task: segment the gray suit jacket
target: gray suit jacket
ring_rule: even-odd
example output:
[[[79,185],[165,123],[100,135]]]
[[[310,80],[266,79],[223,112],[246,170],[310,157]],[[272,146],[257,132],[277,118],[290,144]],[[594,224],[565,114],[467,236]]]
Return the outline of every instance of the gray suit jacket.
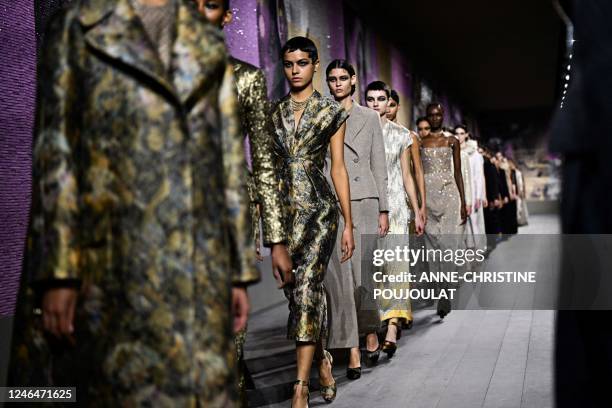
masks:
[[[344,158],[349,177],[351,200],[360,200],[368,198],[377,198],[379,202],[379,211],[388,211],[386,158],[382,130],[378,114],[374,111],[354,103],[347,121],[344,145]],[[330,158],[328,153],[326,168],[326,174],[331,185],[330,168]]]

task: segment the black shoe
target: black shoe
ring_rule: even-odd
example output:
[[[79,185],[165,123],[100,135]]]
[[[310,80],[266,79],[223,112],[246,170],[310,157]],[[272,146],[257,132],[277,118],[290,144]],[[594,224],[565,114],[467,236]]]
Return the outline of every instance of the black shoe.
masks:
[[[360,378],[361,376],[361,367],[352,368],[348,367],[347,370],[347,378],[350,380],[356,380]]]
[[[381,349],[379,345],[378,348],[374,351],[368,351],[366,348],[365,357],[366,366],[370,367],[375,365],[378,361],[380,354]]]
[[[413,322],[414,321],[410,320],[405,324],[405,329],[408,330],[410,330],[413,326]]]
[[[451,302],[447,299],[440,299],[438,302],[437,309],[437,313],[441,320],[442,319],[451,312]]]

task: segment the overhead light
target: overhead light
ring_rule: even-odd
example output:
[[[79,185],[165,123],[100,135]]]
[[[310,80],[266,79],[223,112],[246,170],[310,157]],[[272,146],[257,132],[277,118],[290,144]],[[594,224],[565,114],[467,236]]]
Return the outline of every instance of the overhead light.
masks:
[[[569,74],[565,76],[566,81],[569,81],[570,79],[570,75]]]
[[[571,69],[571,65],[568,65],[567,68],[568,71],[572,70]]]
[[[569,85],[567,83],[563,86],[566,88],[568,88]]]
[[[569,59],[572,59],[573,58],[573,54],[569,54]]]
[[[563,93],[564,96],[567,92],[567,90],[564,90]]]

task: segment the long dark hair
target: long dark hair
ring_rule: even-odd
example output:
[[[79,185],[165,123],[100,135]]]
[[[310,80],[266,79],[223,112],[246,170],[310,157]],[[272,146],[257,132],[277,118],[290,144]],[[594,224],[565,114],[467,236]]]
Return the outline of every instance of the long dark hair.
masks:
[[[347,60],[341,59],[335,59],[327,66],[326,71],[326,77],[328,77],[330,73],[333,69],[342,69],[346,70],[351,77],[356,76],[356,72],[354,68]],[[356,89],[356,85],[352,85],[351,91],[351,95],[353,95]]]

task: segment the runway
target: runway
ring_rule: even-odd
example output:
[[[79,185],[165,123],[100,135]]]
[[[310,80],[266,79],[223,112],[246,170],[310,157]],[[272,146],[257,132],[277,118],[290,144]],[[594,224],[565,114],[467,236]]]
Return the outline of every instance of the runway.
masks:
[[[548,310],[454,310],[442,323],[432,309],[415,311],[415,323],[412,330],[404,331],[400,340],[398,353],[389,361],[383,353],[377,367],[364,369],[362,378],[351,382],[345,377],[346,363],[339,354],[333,370],[340,388],[333,407],[353,407],[470,408],[478,407],[497,408],[545,408],[553,406],[553,359],[555,312]],[[255,389],[249,392],[250,406],[288,407],[290,403],[291,385],[295,372],[293,344],[284,338],[287,311],[285,303],[281,302],[256,313],[251,318],[246,347],[247,364],[253,375]],[[512,266],[526,261],[508,255],[525,253],[524,242],[515,237],[501,244],[505,247],[503,251],[494,252],[489,260],[491,270],[512,270]],[[561,231],[555,215],[533,215],[529,226],[520,229],[520,234],[555,234]],[[326,405],[317,391],[317,375],[314,369],[311,381],[311,406]],[[538,248],[529,248],[529,253],[539,253]]]

